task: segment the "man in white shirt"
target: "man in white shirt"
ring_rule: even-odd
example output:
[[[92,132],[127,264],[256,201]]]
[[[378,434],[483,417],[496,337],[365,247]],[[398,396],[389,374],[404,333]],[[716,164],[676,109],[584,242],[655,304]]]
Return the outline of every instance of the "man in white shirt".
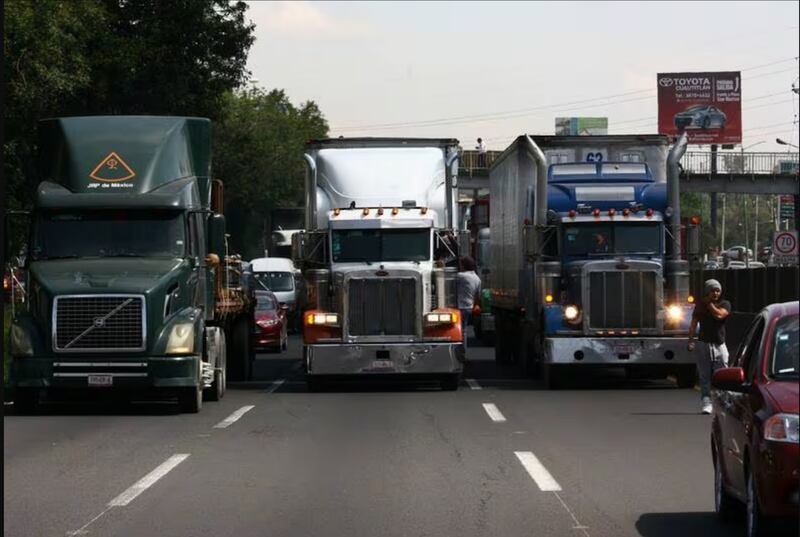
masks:
[[[486,167],[486,157],[487,149],[485,144],[482,140],[482,138],[477,138],[477,144],[476,149],[478,152],[478,166],[482,168]]]
[[[467,341],[466,329],[471,318],[473,306],[480,295],[481,287],[481,280],[475,271],[476,267],[475,261],[470,256],[465,256],[460,259],[460,271],[457,275],[457,294],[458,308],[461,314],[461,320],[464,345],[464,350],[466,353]]]

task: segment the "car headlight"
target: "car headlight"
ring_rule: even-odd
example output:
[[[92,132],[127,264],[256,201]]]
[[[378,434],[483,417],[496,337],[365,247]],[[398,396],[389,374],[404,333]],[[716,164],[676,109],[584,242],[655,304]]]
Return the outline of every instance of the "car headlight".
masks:
[[[667,307],[666,311],[668,320],[672,323],[677,323],[681,321],[683,317],[683,310],[679,305],[673,304]]]
[[[569,305],[564,308],[563,313],[565,319],[570,322],[574,322],[577,321],[580,315],[580,310],[577,306],[573,305]]]
[[[194,346],[195,334],[194,323],[187,322],[177,324],[172,327],[166,348],[166,354],[191,354],[194,350]]]
[[[800,443],[800,433],[799,426],[800,420],[798,414],[782,414],[776,414],[767,419],[764,426],[764,439],[774,441],[792,443]]]
[[[277,324],[277,320],[271,319],[260,319],[256,321],[256,324],[261,327],[269,327],[274,325]]]
[[[12,324],[10,329],[9,342],[10,352],[12,356],[33,356],[33,349],[32,340],[29,332],[17,324]]]

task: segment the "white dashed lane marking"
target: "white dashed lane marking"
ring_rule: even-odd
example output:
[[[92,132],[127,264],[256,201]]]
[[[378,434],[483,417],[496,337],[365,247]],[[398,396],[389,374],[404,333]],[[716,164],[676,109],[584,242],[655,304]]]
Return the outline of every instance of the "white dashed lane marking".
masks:
[[[482,390],[482,386],[474,379],[466,379],[466,383],[467,383],[471,390]]]
[[[549,472],[533,453],[529,451],[523,452],[515,452],[515,454],[526,470],[542,491],[562,491],[561,487]]]
[[[182,462],[189,457],[189,454],[175,454],[168,459],[121,494],[109,502],[109,506],[114,507],[127,505],[148,488],[154,484]]]
[[[254,408],[254,405],[248,405],[239,409],[234,412],[229,416],[222,421],[215,425],[214,428],[222,429],[226,428],[238,420],[246,413]]]
[[[483,403],[483,407],[486,412],[489,416],[494,422],[504,422],[507,420],[504,416],[500,411],[495,404],[489,403]]]

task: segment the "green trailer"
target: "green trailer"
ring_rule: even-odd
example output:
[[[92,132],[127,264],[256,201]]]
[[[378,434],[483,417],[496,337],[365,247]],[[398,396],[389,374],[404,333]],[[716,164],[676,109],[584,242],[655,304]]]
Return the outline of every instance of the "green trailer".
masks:
[[[93,389],[96,393],[145,394],[161,398],[176,398],[183,412],[199,412],[204,399],[217,400],[224,395],[229,374],[245,379],[249,371],[251,300],[229,276],[239,270],[237,257],[228,255],[222,209],[222,183],[211,178],[211,122],[203,118],[129,116],[55,118],[40,122],[40,179],[30,220],[25,307],[16,309],[9,336],[11,359],[10,384],[18,412],[34,412],[43,393]]]

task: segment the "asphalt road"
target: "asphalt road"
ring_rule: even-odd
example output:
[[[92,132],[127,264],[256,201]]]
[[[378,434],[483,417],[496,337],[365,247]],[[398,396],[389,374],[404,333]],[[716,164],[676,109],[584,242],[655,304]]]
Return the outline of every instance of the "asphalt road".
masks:
[[[457,392],[443,392],[431,386],[345,384],[325,393],[307,393],[299,367],[300,342],[292,337],[288,353],[258,356],[255,381],[232,385],[221,403],[207,403],[198,415],[181,415],[170,403],[136,403],[121,405],[74,402],[49,404],[36,416],[14,416],[12,405],[4,408],[4,536],[21,536],[335,536],[546,536],[609,537],[740,536],[740,526],[719,524],[713,512],[713,476],[709,447],[709,417],[698,415],[698,392],[677,389],[672,381],[626,381],[619,375],[585,377],[569,389],[548,393],[537,382],[514,378],[513,372],[495,370],[492,349],[471,347],[466,378]]]

